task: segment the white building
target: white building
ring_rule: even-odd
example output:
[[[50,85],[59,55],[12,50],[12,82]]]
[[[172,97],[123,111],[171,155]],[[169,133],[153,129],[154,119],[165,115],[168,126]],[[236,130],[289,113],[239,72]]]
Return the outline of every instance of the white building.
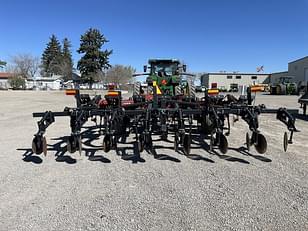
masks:
[[[201,78],[201,85],[211,89],[215,88],[222,89],[230,90],[231,86],[238,86],[238,87],[246,85],[247,86],[254,84],[260,84],[265,83],[267,82],[269,78],[269,74],[255,73],[228,73],[223,72],[219,73],[207,73],[202,75]]]
[[[273,83],[277,82],[280,77],[284,77],[288,76],[293,77],[293,78],[296,83],[301,85],[304,84],[306,85],[308,81],[308,56],[302,58],[288,63],[288,71],[280,72],[271,74],[271,83]]]
[[[13,77],[13,74],[12,73],[0,72],[0,89],[6,89],[10,88],[9,79]]]
[[[33,79],[27,79],[26,82],[26,88],[29,89],[35,89],[33,88],[44,90],[58,90],[61,88],[62,84],[63,81],[61,77],[57,76],[52,76],[54,77],[37,77]]]

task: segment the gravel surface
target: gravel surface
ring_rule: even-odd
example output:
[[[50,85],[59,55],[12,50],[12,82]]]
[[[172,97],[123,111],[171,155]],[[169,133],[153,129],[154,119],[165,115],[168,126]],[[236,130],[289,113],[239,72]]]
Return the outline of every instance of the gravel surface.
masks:
[[[304,120],[297,120],[297,126],[302,132],[294,134],[294,144],[289,146],[288,152],[283,152],[282,141],[283,133],[287,129],[272,115],[260,115],[261,131],[268,139],[268,150],[266,155],[259,155],[253,148],[248,153],[244,148],[247,125],[241,120],[234,125],[228,138],[230,149],[225,156],[217,152],[211,153],[207,152],[208,142],[200,137],[195,137],[191,156],[189,158],[173,151],[173,143],[159,141],[155,142],[156,157],[144,151],[139,159],[133,156],[134,148],[132,143],[120,145],[118,153],[112,151],[106,154],[99,148],[103,138],[93,136],[93,140],[83,139],[84,147],[82,155],[66,153],[64,139],[70,132],[68,118],[60,118],[47,130],[46,137],[49,145],[47,157],[30,154],[32,138],[37,129],[36,121],[30,113],[49,110],[62,111],[65,106],[74,106],[74,98],[67,96],[62,92],[46,92],[0,91],[0,230],[224,230],[308,230],[308,144],[307,140],[308,122]],[[297,96],[279,96],[257,95],[257,102],[276,107],[281,106],[298,108]],[[94,123],[87,123],[89,131]],[[171,142],[174,138],[169,136]]]

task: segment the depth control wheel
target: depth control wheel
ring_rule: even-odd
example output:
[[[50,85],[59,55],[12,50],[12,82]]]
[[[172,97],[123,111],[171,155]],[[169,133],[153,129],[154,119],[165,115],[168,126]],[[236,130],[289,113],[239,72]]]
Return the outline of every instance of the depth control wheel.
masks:
[[[177,152],[178,150],[179,142],[179,138],[177,132],[174,137],[174,151]]]
[[[106,153],[110,151],[111,149],[111,144],[112,142],[111,137],[110,135],[106,135],[103,140],[103,149],[105,153],[106,151]]]
[[[250,137],[248,131],[246,134],[246,146],[248,153],[250,150],[251,142]]]
[[[47,147],[46,138],[41,136],[36,136],[33,138],[32,145],[32,152],[36,154],[40,154],[44,152],[44,155],[48,154],[47,153]]]
[[[148,149],[152,149],[153,145],[153,143],[152,139],[151,134],[146,134],[145,137],[145,141],[144,139],[145,143],[145,147]]]
[[[67,151],[70,153],[74,153],[78,150],[79,150],[80,147],[78,138],[75,136],[70,136],[67,141]]]
[[[183,138],[183,151],[186,156],[190,154],[191,148],[191,136],[189,134],[185,134]]]
[[[258,153],[263,154],[266,152],[267,148],[267,143],[266,139],[263,134],[258,133],[256,136],[256,141],[254,145],[256,150]]]
[[[228,142],[226,136],[223,134],[221,133],[216,135],[219,137],[217,137],[219,140],[218,147],[221,153],[226,154],[228,150]]]
[[[139,135],[139,140],[137,141],[138,149],[140,153],[144,151],[145,141],[144,135]]]
[[[283,143],[284,150],[286,153],[288,146],[288,142],[289,144],[288,139],[288,135],[286,131],[284,134]]]

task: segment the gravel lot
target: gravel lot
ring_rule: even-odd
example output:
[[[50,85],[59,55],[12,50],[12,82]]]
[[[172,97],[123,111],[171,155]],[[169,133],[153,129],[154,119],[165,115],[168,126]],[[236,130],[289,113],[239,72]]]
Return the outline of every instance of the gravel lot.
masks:
[[[98,147],[103,139],[96,139],[91,142],[85,139],[83,155],[66,153],[60,149],[65,146],[62,137],[70,134],[69,122],[68,118],[59,118],[48,130],[46,136],[49,145],[48,157],[29,155],[33,135],[36,131],[36,121],[30,113],[49,110],[60,111],[67,105],[74,106],[74,98],[67,96],[62,92],[46,92],[0,91],[0,230],[308,230],[308,121],[297,120],[297,127],[302,131],[294,135],[294,144],[290,145],[287,153],[283,152],[282,142],[283,132],[287,129],[272,115],[262,115],[260,119],[262,132],[268,139],[268,150],[266,155],[260,155],[253,149],[248,153],[243,149],[247,125],[242,121],[236,123],[228,137],[230,149],[226,155],[210,153],[205,150],[208,140],[200,144],[197,137],[194,143],[190,159],[172,150],[173,143],[155,142],[157,158],[144,151],[139,159],[130,156],[133,152],[133,144],[121,145],[119,152],[126,155],[121,156],[112,151],[106,154]],[[258,95],[256,103],[264,103],[268,106],[282,106],[298,108],[297,96],[276,96]]]

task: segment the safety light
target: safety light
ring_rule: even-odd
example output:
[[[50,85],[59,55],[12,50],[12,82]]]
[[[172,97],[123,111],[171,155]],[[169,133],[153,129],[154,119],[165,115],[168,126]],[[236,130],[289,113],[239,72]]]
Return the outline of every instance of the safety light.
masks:
[[[77,89],[66,89],[66,93],[65,91],[66,95],[76,95],[78,91]]]

